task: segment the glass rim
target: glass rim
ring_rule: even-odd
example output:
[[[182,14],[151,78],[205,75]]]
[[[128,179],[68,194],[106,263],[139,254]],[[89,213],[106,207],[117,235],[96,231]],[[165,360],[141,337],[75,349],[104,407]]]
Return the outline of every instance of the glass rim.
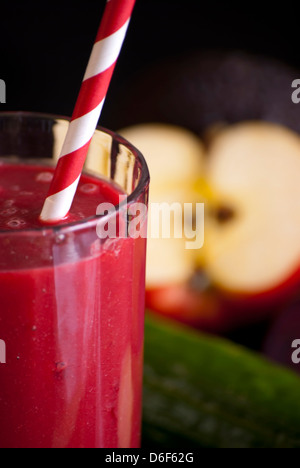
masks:
[[[22,236],[30,233],[35,234],[48,232],[57,233],[64,231],[72,231],[92,227],[98,223],[100,219],[105,222],[116,215],[126,206],[139,199],[140,196],[146,191],[149,186],[150,180],[150,176],[148,166],[144,157],[140,151],[132,144],[127,140],[117,133],[102,126],[97,126],[95,130],[94,134],[98,132],[111,136],[113,140],[125,146],[129,149],[136,159],[140,162],[141,168],[141,177],[136,187],[131,194],[127,196],[125,200],[115,206],[115,212],[104,215],[98,215],[96,214],[87,218],[58,225],[45,225],[33,228],[2,230],[0,228],[0,235],[4,234],[8,236],[15,235]],[[19,111],[7,111],[3,112],[0,112],[0,121],[2,118],[17,117],[26,119],[33,118],[37,118],[54,121],[59,120],[69,123],[71,119],[68,117],[57,114],[35,112]],[[93,175],[97,178],[97,173]]]

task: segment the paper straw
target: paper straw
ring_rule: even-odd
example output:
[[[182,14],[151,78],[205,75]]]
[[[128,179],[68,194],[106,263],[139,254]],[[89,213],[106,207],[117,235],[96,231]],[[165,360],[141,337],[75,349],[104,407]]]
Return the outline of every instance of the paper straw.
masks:
[[[54,223],[63,219],[68,215],[77,189],[90,143],[98,123],[115,66],[123,44],[135,2],[135,0],[108,0],[82,84],[55,172],[40,218],[44,223]]]

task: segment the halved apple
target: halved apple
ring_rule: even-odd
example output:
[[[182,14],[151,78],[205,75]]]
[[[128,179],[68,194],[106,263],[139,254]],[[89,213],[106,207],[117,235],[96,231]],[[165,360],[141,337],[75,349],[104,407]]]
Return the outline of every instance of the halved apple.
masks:
[[[298,135],[281,126],[269,123],[249,122],[230,127],[217,134],[210,148],[206,170],[207,181],[217,197],[219,205],[212,208],[211,215],[206,218],[206,240],[203,252],[206,272],[214,284],[222,290],[235,295],[254,296],[281,293],[300,281],[300,139]],[[219,219],[216,213],[225,208],[231,214],[228,220]]]

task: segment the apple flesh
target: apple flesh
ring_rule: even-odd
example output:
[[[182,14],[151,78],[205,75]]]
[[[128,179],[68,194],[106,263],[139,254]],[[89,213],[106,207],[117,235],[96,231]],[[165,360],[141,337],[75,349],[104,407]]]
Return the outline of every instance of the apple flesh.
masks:
[[[300,248],[300,139],[298,135],[287,129],[278,125],[259,122],[237,124],[218,133],[210,148],[206,173],[208,183],[216,194],[221,205],[229,207],[233,214],[227,222],[222,223],[214,216],[208,216],[206,220],[206,242],[203,250],[206,272],[216,286],[227,294],[244,297],[260,297],[264,300],[277,297],[299,284]]]
[[[206,181],[214,195],[208,202],[208,211],[205,223],[205,243],[201,253],[201,263],[216,292],[218,306],[218,321],[213,325],[217,331],[224,331],[274,316],[300,288],[300,139],[298,135],[281,126],[264,122],[247,122],[224,128],[217,132],[209,147],[205,172]],[[208,294],[203,290],[202,295]]]

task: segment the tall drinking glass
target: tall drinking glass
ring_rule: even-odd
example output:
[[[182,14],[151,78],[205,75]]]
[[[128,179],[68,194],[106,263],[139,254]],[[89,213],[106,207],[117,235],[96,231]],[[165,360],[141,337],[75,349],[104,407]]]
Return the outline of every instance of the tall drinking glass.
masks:
[[[27,204],[29,197],[40,198],[38,188],[44,183],[45,193],[69,123],[61,118],[36,114],[11,113],[0,115],[0,217],[2,221],[0,233],[0,338],[5,347],[5,358],[0,365],[0,448],[126,448],[139,447],[140,441],[143,353],[146,235],[129,235],[130,225],[139,215],[140,234],[146,233],[147,215],[140,216],[140,211],[132,209],[135,203],[147,207],[149,179],[148,169],[142,155],[127,141],[107,130],[99,129],[95,132],[84,171],[93,173],[78,187],[85,201],[76,221],[68,221],[58,226],[41,226],[29,227],[22,217],[32,209]],[[89,197],[94,191],[102,189],[101,201],[121,200],[115,210],[86,215],[89,209]],[[108,235],[113,225],[117,227],[113,236]],[[10,181],[11,170],[15,175]],[[29,176],[33,181],[29,188]],[[37,204],[44,204],[42,198]]]

